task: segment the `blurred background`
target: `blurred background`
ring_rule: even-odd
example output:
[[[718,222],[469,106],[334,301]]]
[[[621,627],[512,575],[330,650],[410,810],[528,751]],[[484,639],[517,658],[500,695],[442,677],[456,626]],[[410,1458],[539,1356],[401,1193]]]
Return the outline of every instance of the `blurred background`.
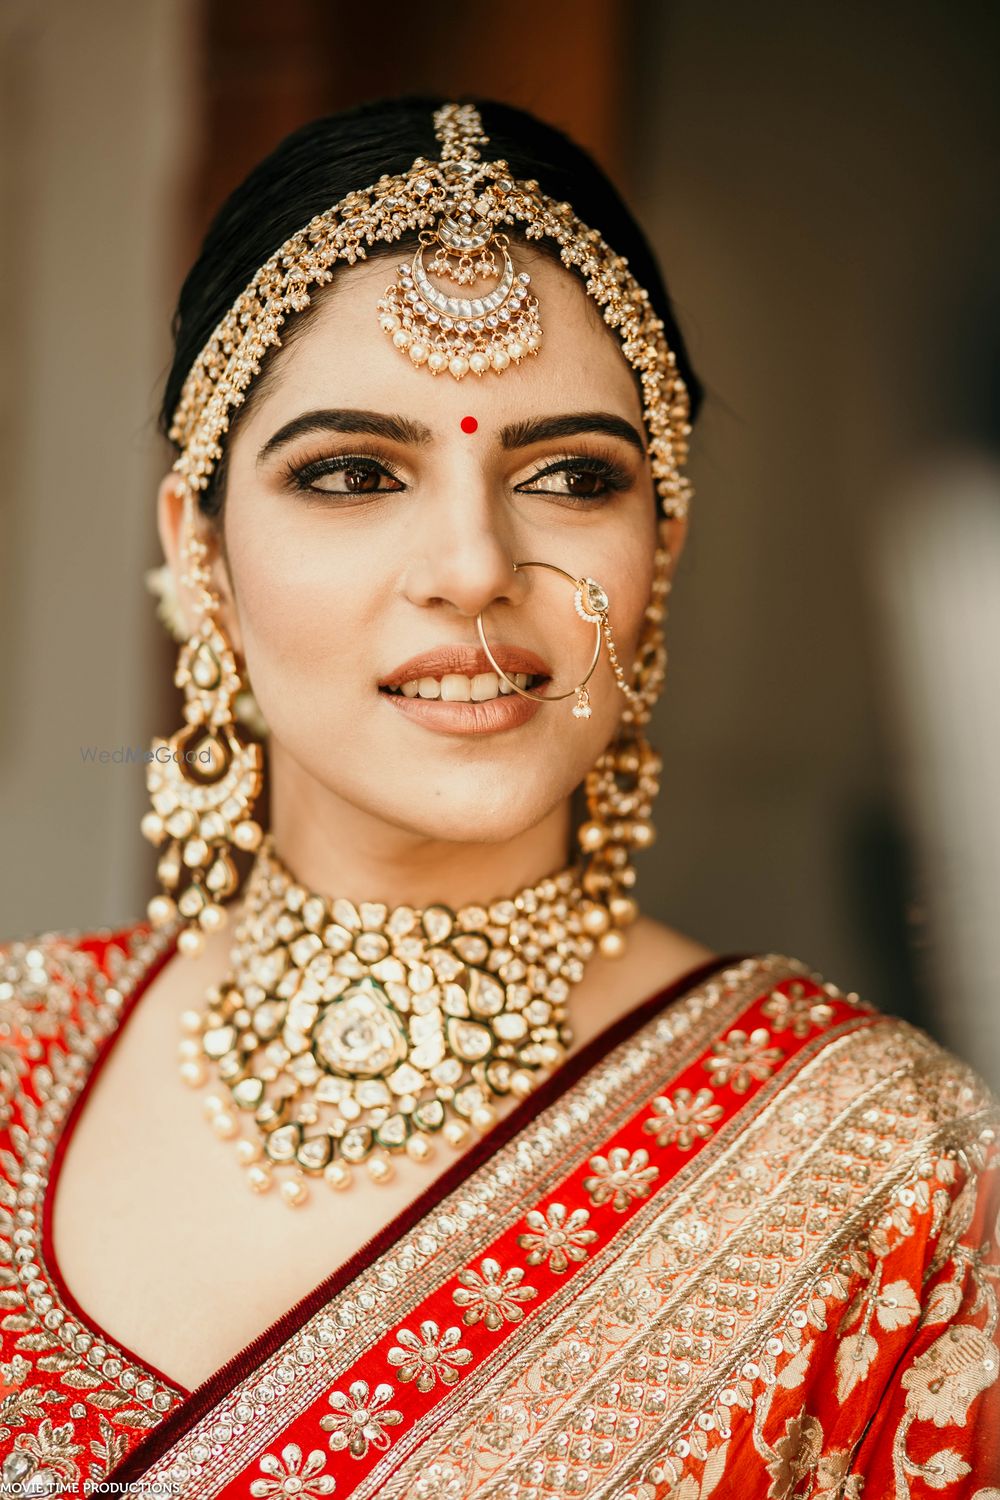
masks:
[[[644,908],[717,949],[792,953],[841,986],[924,1025],[1000,1086],[1000,408],[999,9],[988,2],[824,6],[730,0],[509,0],[499,9],[281,0],[0,0],[0,440],[0,938],[124,923],[140,916],[153,886],[153,853],[137,831],[145,800],[143,765],[94,762],[86,747],[140,746],[176,726],[172,649],[142,579],[158,560],[153,497],[167,454],[154,426],[175,294],[209,218],[229,189],[288,131],[315,115],[404,90],[500,97],[531,109],[571,132],[609,169],[651,235],[708,397],[693,442],[693,527],[671,602],[669,677],[654,729],[666,761],[657,846],[640,873]]]

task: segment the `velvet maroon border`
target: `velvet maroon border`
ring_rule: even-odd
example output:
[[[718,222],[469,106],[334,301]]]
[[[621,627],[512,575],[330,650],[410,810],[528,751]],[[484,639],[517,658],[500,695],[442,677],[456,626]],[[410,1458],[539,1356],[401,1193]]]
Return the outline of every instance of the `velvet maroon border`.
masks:
[[[191,1392],[166,1376],[159,1377],[186,1398],[132,1449],[101,1485],[90,1493],[95,1497],[117,1495],[123,1483],[134,1482],[222,1398],[348,1284],[351,1279],[415,1225],[539,1113],[577,1082],[598,1059],[625,1040],[674,999],[720,970],[739,964],[754,954],[725,954],[702,962],[604,1028],[516,1106],[347,1261]],[[119,1028],[110,1037],[67,1122],[74,1124],[87,1091],[140,996],[137,990]],[[147,1361],[130,1354],[139,1366],[154,1373]],[[84,1314],[81,1321],[107,1337]],[[104,1487],[111,1480],[120,1488],[113,1490]],[[157,972],[166,960],[167,955],[156,963]]]

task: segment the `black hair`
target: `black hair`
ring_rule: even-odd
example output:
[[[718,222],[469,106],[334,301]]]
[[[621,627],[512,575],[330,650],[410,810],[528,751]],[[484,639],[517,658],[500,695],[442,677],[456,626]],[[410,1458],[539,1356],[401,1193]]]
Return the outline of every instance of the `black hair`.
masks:
[[[173,322],[174,358],[165,385],[160,417],[161,430],[167,434],[188,372],[219,322],[273,251],[314,217],[346,196],[375,182],[383,174],[405,173],[418,155],[434,159],[440,153],[433,129],[433,113],[445,100],[404,97],[374,102],[314,121],[289,134],[226,199],[209,227],[200,254],[183,282]],[[481,150],[488,159],[506,159],[515,179],[536,179],[545,195],[570,202],[578,219],[599,232],[616,253],[625,257],[639,284],[647,290],[690,394],[692,422],[701,404],[702,386],[692,367],[660,270],[645,236],[614,186],[589,154],[559,130],[523,110],[504,103],[473,100],[479,110],[490,143]],[[221,460],[200,500],[204,512],[214,514],[221,508],[225,462]],[[398,254],[406,239],[392,246],[374,247],[372,253]],[[533,242],[538,251],[555,251],[545,240]],[[249,403],[264,374],[250,388]]]

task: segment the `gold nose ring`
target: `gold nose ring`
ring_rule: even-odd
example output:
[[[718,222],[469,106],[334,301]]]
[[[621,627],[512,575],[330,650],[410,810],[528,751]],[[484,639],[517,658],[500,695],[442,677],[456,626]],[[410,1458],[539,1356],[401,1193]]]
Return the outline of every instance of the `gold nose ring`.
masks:
[[[530,700],[543,703],[560,701],[576,696],[572,711],[575,718],[584,719],[591,717],[592,709],[587,685],[597,666],[608,621],[609,598],[603,587],[590,577],[578,578],[556,565],[537,561],[514,562],[513,567],[515,572],[531,568],[540,568],[555,573],[571,584],[575,591],[574,606],[581,619],[595,626],[595,640],[593,656],[585,675],[576,686],[566,692],[542,694],[519,687],[496,660],[486,637],[482,610],[477,614],[476,621],[479,637],[487,658],[499,676],[513,691]]]

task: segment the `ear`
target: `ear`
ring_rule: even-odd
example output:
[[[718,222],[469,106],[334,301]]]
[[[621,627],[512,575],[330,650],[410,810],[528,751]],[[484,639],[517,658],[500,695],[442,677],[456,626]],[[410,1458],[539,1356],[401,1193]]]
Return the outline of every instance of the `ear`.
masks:
[[[687,538],[689,526],[689,518],[665,518],[660,519],[659,530],[661,544],[670,554],[671,560],[668,577],[672,580],[675,575],[680,556],[683,551]]]
[[[197,617],[192,590],[182,583],[181,542],[184,523],[184,486],[175,473],[169,472],[159,484],[157,500],[157,527],[165,558],[172,571],[179,610],[183,617],[188,635],[192,632]],[[242,642],[233,592],[222,552],[218,527],[209,522],[195,506],[196,526],[207,544],[212,586],[220,599],[216,615],[238,656],[242,656]]]

